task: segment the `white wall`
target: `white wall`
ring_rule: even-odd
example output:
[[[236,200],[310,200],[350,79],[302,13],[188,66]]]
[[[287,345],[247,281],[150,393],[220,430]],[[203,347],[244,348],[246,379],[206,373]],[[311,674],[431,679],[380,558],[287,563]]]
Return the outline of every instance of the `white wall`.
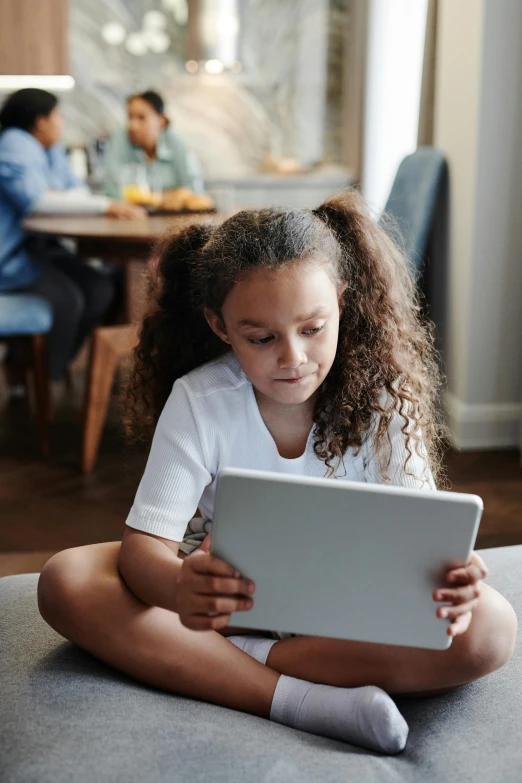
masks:
[[[361,184],[364,195],[377,212],[381,212],[385,205],[398,167],[402,159],[416,149],[427,8],[428,0],[369,0],[368,41],[366,76],[363,167]]]
[[[440,0],[438,10],[434,129],[434,144],[442,149],[447,157],[450,173],[450,218],[448,291],[446,309],[448,341],[444,347],[445,365],[450,391],[460,399],[466,396],[465,381],[467,374],[467,351],[469,339],[469,284],[472,260],[477,156],[481,58],[483,19],[482,10],[483,0],[461,0],[457,3]]]
[[[434,142],[447,154],[450,171],[450,223],[448,288],[445,303],[448,322],[444,350],[448,383],[446,405],[457,445],[463,448],[513,446],[518,444],[522,372],[522,181],[521,133],[522,129],[522,53],[519,42],[522,34],[522,3],[517,0],[439,0]]]

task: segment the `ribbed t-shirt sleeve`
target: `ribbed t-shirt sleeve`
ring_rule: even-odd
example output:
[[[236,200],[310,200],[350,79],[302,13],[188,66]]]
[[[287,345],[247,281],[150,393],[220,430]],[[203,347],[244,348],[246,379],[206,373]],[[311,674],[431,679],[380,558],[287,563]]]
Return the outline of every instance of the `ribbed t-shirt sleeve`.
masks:
[[[134,503],[126,522],[130,527],[174,541],[182,541],[188,523],[195,513],[204,489],[212,481],[206,447],[201,432],[201,417],[194,409],[194,398],[184,379],[178,379],[175,384],[158,422],[146,468],[138,489]]]
[[[385,483],[417,489],[435,490],[436,486],[429,463],[425,446],[420,433],[416,439],[406,436],[413,431],[414,425],[412,421],[407,422],[399,412],[394,409],[388,430],[389,446],[385,453],[385,463],[389,462],[382,471],[381,460],[375,451],[373,436],[375,425],[372,429],[372,436],[368,438],[364,447],[364,470],[366,480],[371,483]],[[407,427],[403,430],[406,423]]]

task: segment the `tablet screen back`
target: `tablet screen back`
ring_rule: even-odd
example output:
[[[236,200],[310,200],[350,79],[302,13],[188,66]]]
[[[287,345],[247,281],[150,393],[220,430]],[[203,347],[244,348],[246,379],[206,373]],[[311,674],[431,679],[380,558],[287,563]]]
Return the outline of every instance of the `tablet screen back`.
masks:
[[[437,618],[433,590],[446,584],[445,575],[449,567],[463,564],[470,558],[483,508],[480,497],[457,493],[424,491],[388,486],[227,468],[219,474],[212,537],[212,552],[228,562],[257,584],[252,611],[232,614],[232,626],[445,650],[452,641],[446,631],[449,621]]]

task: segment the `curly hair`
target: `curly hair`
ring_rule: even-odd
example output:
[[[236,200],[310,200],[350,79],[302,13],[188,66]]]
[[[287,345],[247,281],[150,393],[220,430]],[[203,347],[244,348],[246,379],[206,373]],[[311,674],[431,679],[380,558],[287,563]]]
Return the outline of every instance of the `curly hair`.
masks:
[[[436,480],[441,477],[441,456],[442,430],[438,403],[441,380],[435,353],[432,326],[423,319],[414,279],[408,261],[390,236],[371,217],[362,197],[354,190],[323,203],[317,210],[278,208],[240,211],[217,227],[193,225],[165,239],[156,251],[159,261],[156,277],[151,282],[151,307],[143,322],[126,397],[128,433],[149,441],[175,380],[188,372],[230,350],[210,329],[204,316],[204,307],[221,316],[222,305],[234,285],[254,268],[275,269],[301,260],[325,265],[339,292],[341,310],[336,358],[318,393],[313,412],[315,455],[325,462],[329,476],[334,474],[349,447],[358,452],[366,439],[370,440],[383,481],[390,481],[387,471],[391,458],[390,422],[396,412],[402,417],[406,451],[404,472],[415,448],[424,457]]]

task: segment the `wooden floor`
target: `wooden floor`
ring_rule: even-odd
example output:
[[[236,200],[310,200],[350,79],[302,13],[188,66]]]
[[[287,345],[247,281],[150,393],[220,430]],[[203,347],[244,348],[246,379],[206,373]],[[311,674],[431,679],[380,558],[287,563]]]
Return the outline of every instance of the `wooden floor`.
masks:
[[[84,476],[79,472],[79,453],[81,433],[81,396],[77,390],[58,408],[53,426],[51,458],[45,461],[39,457],[35,427],[24,403],[0,407],[0,575],[38,571],[51,554],[62,549],[91,543],[121,539],[125,519],[131,506],[145,463],[145,453],[127,448],[119,424],[119,412],[115,404],[102,443],[98,465],[92,475]],[[479,534],[478,547],[522,544],[522,472],[517,451],[448,454],[447,463],[452,490],[477,493],[484,499],[485,509]]]

